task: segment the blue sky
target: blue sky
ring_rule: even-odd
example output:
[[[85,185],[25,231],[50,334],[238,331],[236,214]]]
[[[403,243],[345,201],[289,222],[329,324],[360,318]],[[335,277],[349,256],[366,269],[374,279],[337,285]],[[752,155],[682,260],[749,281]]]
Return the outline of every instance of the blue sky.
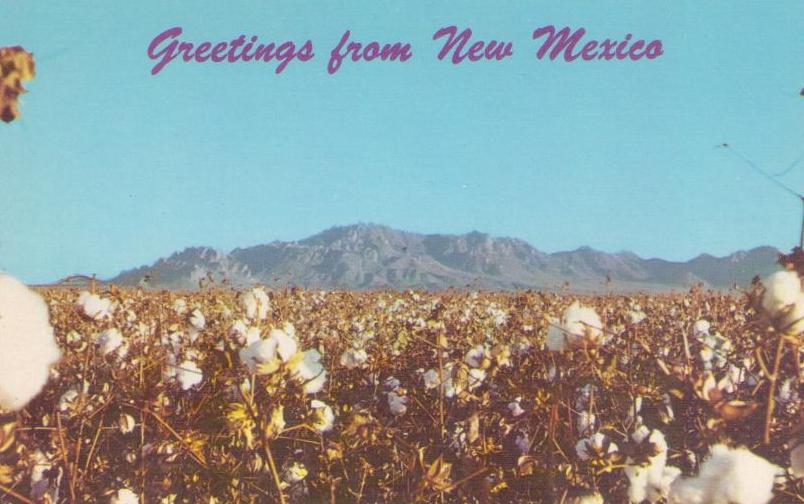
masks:
[[[782,171],[804,152],[804,98],[797,96],[804,83],[804,4],[797,0],[771,2],[725,1],[608,1],[530,2],[357,0],[341,1],[157,1],[117,2],[0,0],[0,45],[23,45],[37,57],[37,75],[23,99],[19,121],[0,127],[0,268],[35,283],[81,272],[108,276],[190,245],[211,245],[225,250],[275,240],[297,240],[336,224],[375,222],[414,231],[459,233],[475,230],[525,239],[548,253],[587,245],[607,251],[630,250],[640,255],[682,260],[706,252],[720,255],[763,244],[789,248],[797,242],[801,205],[715,145],[726,141],[770,171]],[[272,63],[188,64],[173,62],[155,77],[145,50],[154,36],[171,26],[182,26],[185,41],[218,41],[257,34],[262,41],[313,40],[316,56],[307,63],[293,62],[278,76]],[[665,55],[653,61],[572,62],[536,60],[532,30],[547,24],[587,28],[589,38],[659,38]],[[476,38],[513,41],[514,56],[503,61],[453,64],[435,59],[441,44],[430,37],[447,24],[473,28]],[[327,74],[327,55],[347,28],[358,41],[411,42],[414,57],[406,63],[345,63],[336,75]],[[804,191],[804,162],[781,180]]]

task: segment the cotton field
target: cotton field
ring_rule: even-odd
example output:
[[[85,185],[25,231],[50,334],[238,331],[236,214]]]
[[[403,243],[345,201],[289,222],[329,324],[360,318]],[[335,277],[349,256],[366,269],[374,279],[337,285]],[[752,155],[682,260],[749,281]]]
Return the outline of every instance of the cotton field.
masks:
[[[538,292],[328,292],[297,289],[204,290],[193,292],[56,288],[31,290],[5,275],[0,282],[0,502],[152,503],[309,502],[711,503],[759,504],[804,502],[804,424],[801,411],[801,318],[804,302],[797,273],[783,272],[764,280],[751,292],[710,292],[698,289],[678,294],[581,296]]]

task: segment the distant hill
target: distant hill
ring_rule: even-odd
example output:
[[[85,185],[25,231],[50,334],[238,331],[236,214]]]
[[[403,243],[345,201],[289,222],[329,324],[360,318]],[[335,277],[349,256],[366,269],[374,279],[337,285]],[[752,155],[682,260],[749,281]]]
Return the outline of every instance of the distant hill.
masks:
[[[747,285],[755,274],[765,275],[775,270],[778,251],[771,247],[761,247],[721,257],[702,255],[685,262],[641,258],[629,252],[611,254],[584,247],[572,251],[547,254],[519,239],[494,237],[477,231],[461,235],[421,234],[402,231],[379,225],[358,224],[332,228],[300,241],[271,243],[233,250],[227,254],[208,247],[187,248],[153,264],[124,272],[109,281],[124,285],[138,285],[147,277],[150,286],[168,288],[198,288],[201,281],[241,286],[260,283],[271,286],[297,285],[312,288],[365,289],[384,288],[404,289],[411,288],[438,289],[457,287],[500,289],[532,288],[553,289],[568,283],[572,289],[583,291],[615,290],[620,291],[685,289],[698,282],[712,288],[727,289],[735,284]]]

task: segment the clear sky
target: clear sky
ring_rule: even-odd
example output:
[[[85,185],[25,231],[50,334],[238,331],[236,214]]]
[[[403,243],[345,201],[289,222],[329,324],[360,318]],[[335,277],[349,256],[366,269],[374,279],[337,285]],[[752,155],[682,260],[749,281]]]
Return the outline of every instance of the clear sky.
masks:
[[[128,2],[0,0],[0,45],[23,45],[37,57],[37,75],[23,99],[19,121],[0,126],[0,267],[30,282],[50,281],[72,273],[114,274],[193,244],[227,249],[270,241],[300,239],[336,224],[375,222],[412,231],[458,233],[474,230],[522,238],[547,253],[587,245],[606,251],[631,250],[639,255],[684,260],[703,252],[719,255],[764,244],[788,249],[797,242],[801,205],[715,145],[726,141],[772,172],[782,171],[804,153],[804,98],[797,96],[804,85],[804,4],[799,0],[769,2],[737,1],[417,1],[411,0],[209,1],[141,0]],[[273,63],[199,64],[172,63],[155,77],[145,50],[153,36],[172,26],[182,26],[185,41],[218,41],[257,34],[262,41],[313,40],[316,56],[307,63],[293,62],[278,76]],[[587,28],[589,38],[661,38],[665,54],[654,61],[573,62],[536,60],[532,30],[547,24]],[[452,24],[473,29],[477,38],[513,41],[514,56],[503,61],[453,64],[435,59],[441,44],[431,39],[437,29]],[[326,73],[328,54],[347,28],[358,41],[411,42],[414,57],[406,62],[345,63],[336,75]],[[781,180],[804,191],[804,161]]]

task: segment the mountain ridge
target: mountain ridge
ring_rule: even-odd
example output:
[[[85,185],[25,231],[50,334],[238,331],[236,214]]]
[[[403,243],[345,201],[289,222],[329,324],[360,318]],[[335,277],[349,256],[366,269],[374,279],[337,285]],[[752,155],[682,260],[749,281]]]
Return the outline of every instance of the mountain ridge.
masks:
[[[777,269],[776,259],[780,251],[768,246],[738,251],[723,257],[701,254],[687,261],[670,261],[658,258],[642,258],[628,250],[609,254],[584,245],[572,251],[545,253],[519,238],[496,237],[477,231],[461,234],[420,234],[375,224],[355,224],[333,227],[297,241],[278,241],[235,249],[227,253],[210,247],[187,247],[151,264],[124,271],[109,281],[121,285],[138,285],[146,281],[151,287],[185,289],[197,288],[203,283],[225,284],[240,287],[258,283],[273,286],[295,285],[311,288],[338,289],[436,289],[468,287],[490,289],[559,289],[569,284],[570,288],[583,291],[620,291],[685,289],[696,283],[719,289],[748,284],[755,275],[765,275]]]

